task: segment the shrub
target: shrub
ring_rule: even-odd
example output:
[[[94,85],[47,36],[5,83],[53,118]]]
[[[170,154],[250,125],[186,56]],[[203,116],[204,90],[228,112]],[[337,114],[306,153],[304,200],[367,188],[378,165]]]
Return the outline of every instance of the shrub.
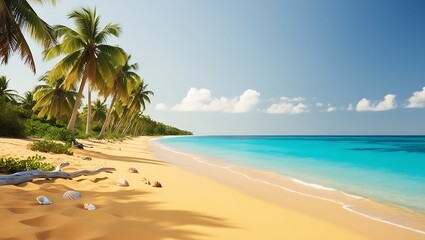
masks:
[[[28,157],[27,159],[23,160],[19,160],[19,158],[0,158],[0,171],[9,174],[17,172],[33,170],[52,171],[55,167],[52,165],[48,163],[40,162],[46,158],[36,155],[34,156]]]
[[[37,137],[43,137],[47,130],[50,126],[50,124],[39,122],[41,121],[36,120],[28,119],[25,124],[26,126],[25,130],[25,134],[28,136]]]
[[[49,152],[61,154],[61,153],[69,155],[73,155],[73,153],[69,150],[71,147],[71,145],[67,144],[65,145],[60,143],[56,143],[52,141],[47,140],[44,140],[40,141],[34,142],[28,145],[29,148],[34,151],[47,152]]]
[[[72,135],[70,131],[63,127],[59,126],[52,125],[51,123],[44,123],[38,120],[34,120],[30,119],[26,121],[26,129],[25,133],[27,136],[40,137],[41,137],[48,140],[56,140],[68,142],[71,142]]]
[[[24,136],[24,132],[25,126],[20,116],[21,114],[22,109],[18,106],[4,100],[4,98],[0,97],[0,136],[15,137],[22,137]]]
[[[108,131],[106,132],[105,133],[105,138],[108,139],[118,139],[122,137],[119,133],[116,133]]]
[[[44,138],[48,140],[58,140],[67,142],[71,142],[72,136],[71,132],[67,129],[66,128],[62,128],[51,126],[48,129]]]

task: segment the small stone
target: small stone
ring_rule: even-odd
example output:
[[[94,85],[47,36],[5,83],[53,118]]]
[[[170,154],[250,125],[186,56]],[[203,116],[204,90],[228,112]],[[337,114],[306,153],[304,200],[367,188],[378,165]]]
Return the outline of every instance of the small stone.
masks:
[[[162,188],[161,182],[160,184],[158,181],[154,181],[156,182],[153,182],[152,187],[161,188]]]
[[[116,185],[124,187],[128,187],[129,185],[129,183],[124,179],[119,179],[116,181]]]
[[[83,157],[83,160],[91,161],[93,159],[91,157],[85,156],[87,157]]]
[[[146,180],[145,183],[145,184],[150,185],[151,185],[150,181]]]
[[[90,210],[95,210],[96,208],[97,207],[93,204],[89,203],[85,203],[84,205],[84,209],[87,210],[92,211]]]
[[[128,169],[128,172],[133,173],[138,173],[138,170],[136,168],[132,167]]]

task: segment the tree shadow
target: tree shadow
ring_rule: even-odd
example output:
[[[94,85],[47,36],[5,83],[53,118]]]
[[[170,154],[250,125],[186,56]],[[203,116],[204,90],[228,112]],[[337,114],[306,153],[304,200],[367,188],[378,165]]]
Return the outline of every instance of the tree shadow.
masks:
[[[126,162],[137,163],[141,163],[157,165],[165,165],[165,162],[158,160],[145,158],[135,157],[130,157],[115,155],[106,154],[101,152],[90,150],[74,150],[74,153],[76,153],[87,156],[98,158],[107,159],[105,160],[112,159]]]
[[[45,195],[52,199],[54,204],[44,208],[41,212],[36,209],[41,207],[35,201],[33,192],[20,187],[6,190],[3,195],[16,194],[20,196],[20,210],[25,210],[20,222],[7,221],[2,227],[14,227],[19,223],[23,232],[28,227],[40,239],[121,239],[125,236],[135,239],[143,239],[158,240],[169,239],[192,240],[208,237],[214,238],[215,236],[208,234],[217,230],[229,229],[238,229],[238,227],[227,219],[209,214],[183,209],[175,209],[168,207],[163,203],[152,200],[152,193],[137,189],[128,189],[93,191],[80,191],[83,197],[79,200],[61,200],[62,193],[70,189],[67,185],[54,183],[39,189],[37,194]],[[37,226],[21,224],[36,219],[46,220],[52,218],[59,219],[55,227],[42,225]],[[4,209],[11,209],[10,214],[23,214],[13,212],[17,204],[4,198],[1,202]],[[97,208],[94,212],[82,209],[85,202],[94,203]],[[14,236],[3,236],[6,237],[19,237],[19,232]],[[90,236],[96,231],[97,236]],[[63,236],[64,229],[68,235]]]
[[[123,231],[126,232],[127,236],[141,237],[152,240],[169,239],[194,240],[207,236],[205,233],[194,230],[188,230],[193,228],[185,228],[185,226],[189,226],[215,228],[236,228],[234,224],[229,223],[226,219],[197,212],[182,210],[167,209],[161,206],[163,204],[157,202],[149,201],[148,192],[144,192],[139,190],[122,191],[97,193],[93,200],[99,197],[109,199],[106,203],[99,206],[99,209],[110,216],[114,221],[119,222],[117,228],[111,228],[105,229],[105,236],[111,239],[119,239]],[[81,194],[90,194],[84,192]],[[98,239],[104,239],[103,237]]]

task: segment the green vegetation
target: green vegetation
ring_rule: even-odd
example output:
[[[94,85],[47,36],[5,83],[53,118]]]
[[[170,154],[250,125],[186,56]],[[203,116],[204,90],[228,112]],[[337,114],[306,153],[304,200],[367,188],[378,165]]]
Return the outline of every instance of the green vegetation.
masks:
[[[24,120],[21,116],[24,115],[24,110],[20,107],[8,101],[4,97],[0,97],[0,136],[15,137],[24,137]]]
[[[30,144],[28,146],[31,150],[36,151],[45,152],[49,152],[53,153],[62,154],[73,155],[73,152],[70,151],[71,146],[70,144],[66,144],[66,145],[60,143],[56,143],[52,141],[48,140],[43,140],[41,141],[37,141]]]
[[[28,119],[25,123],[25,135],[28,136],[43,138],[47,140],[57,140],[67,142],[71,142],[71,140],[72,136],[70,131],[68,130],[63,126],[59,125],[55,125],[51,123],[47,122],[43,122],[39,120]]]
[[[35,156],[31,156],[24,160],[19,160],[19,158],[0,158],[0,172],[9,174],[17,172],[32,170],[35,170],[50,171],[54,170],[54,166],[48,163],[40,162],[46,158],[36,155]]]
[[[0,38],[0,64],[7,64],[11,53],[18,53],[23,61],[35,72],[36,68],[32,54],[20,29],[27,29],[30,36],[44,46],[43,56],[45,60],[59,59],[51,70],[47,72],[39,79],[42,83],[34,88],[32,92],[26,92],[24,97],[18,96],[16,91],[9,88],[9,80],[4,76],[0,76],[0,136],[19,137],[28,136],[39,137],[49,140],[58,140],[70,143],[75,138],[99,137],[99,139],[108,138],[121,138],[129,136],[150,135],[185,135],[193,134],[152,120],[147,116],[143,115],[147,103],[151,103],[150,97],[154,95],[142,77],[137,74],[138,64],[130,61],[131,55],[116,45],[109,45],[107,41],[109,37],[118,37],[121,32],[121,26],[110,23],[100,27],[100,18],[96,11],[86,8],[73,11],[68,15],[69,19],[74,21],[74,27],[59,25],[52,27],[39,18],[27,0],[22,1],[4,1],[0,5],[0,31],[5,37]],[[43,151],[61,151],[66,152],[64,146],[59,146],[50,141],[41,141],[34,144],[33,148]],[[87,84],[88,90],[86,107],[82,106],[83,92]],[[97,92],[100,98],[93,102],[91,100],[91,92]],[[37,0],[38,3],[49,2],[56,4],[55,0]],[[82,113],[78,111],[81,107],[84,109]],[[106,103],[109,97],[110,105]]]
[[[0,38],[0,62],[7,64],[11,54],[17,52],[26,65],[27,64],[35,74],[36,68],[34,58],[24,34],[20,29],[26,29],[32,38],[45,47],[48,47],[54,43],[54,39],[52,29],[49,25],[40,18],[27,1],[23,0],[24,1],[0,1],[0,33],[3,35]],[[38,0],[37,2],[42,3],[48,0]],[[57,0],[49,0],[54,4]]]
[[[137,130],[139,130],[138,135],[158,136],[167,135],[191,135],[194,133],[187,131],[181,130],[177,128],[152,120],[149,116],[143,116],[140,120],[140,129]]]

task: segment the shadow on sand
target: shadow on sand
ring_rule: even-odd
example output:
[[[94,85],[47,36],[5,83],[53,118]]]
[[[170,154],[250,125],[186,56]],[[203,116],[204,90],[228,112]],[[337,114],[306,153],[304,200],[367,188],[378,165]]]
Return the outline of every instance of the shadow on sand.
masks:
[[[147,239],[154,240],[171,239],[192,240],[204,238],[216,238],[201,230],[210,228],[229,229],[237,229],[235,225],[222,218],[192,211],[167,209],[164,203],[150,201],[149,192],[138,190],[130,190],[124,189],[116,191],[104,191],[100,192],[86,191],[80,191],[83,196],[81,200],[74,201],[58,199],[63,192],[70,189],[66,185],[55,183],[51,180],[50,184],[46,182],[37,182],[43,185],[38,194],[43,194],[53,198],[55,203],[49,207],[43,207],[44,211],[39,211],[40,206],[34,201],[34,193],[23,188],[28,182],[13,189],[8,189],[1,195],[19,194],[22,203],[18,213],[12,210],[16,208],[11,201],[7,202],[5,198],[0,198],[0,202],[3,209],[11,209],[10,214],[18,214],[23,217],[19,223],[9,222],[2,227],[10,227],[20,224],[28,225],[38,239],[123,239],[127,237],[131,239]],[[95,211],[87,211],[83,209],[82,202],[90,202],[95,204],[97,208]],[[49,220],[56,219],[54,226],[50,226],[38,223]],[[23,225],[22,231],[26,230]],[[25,215],[21,215],[24,210]],[[63,235],[64,231],[68,234]]]

